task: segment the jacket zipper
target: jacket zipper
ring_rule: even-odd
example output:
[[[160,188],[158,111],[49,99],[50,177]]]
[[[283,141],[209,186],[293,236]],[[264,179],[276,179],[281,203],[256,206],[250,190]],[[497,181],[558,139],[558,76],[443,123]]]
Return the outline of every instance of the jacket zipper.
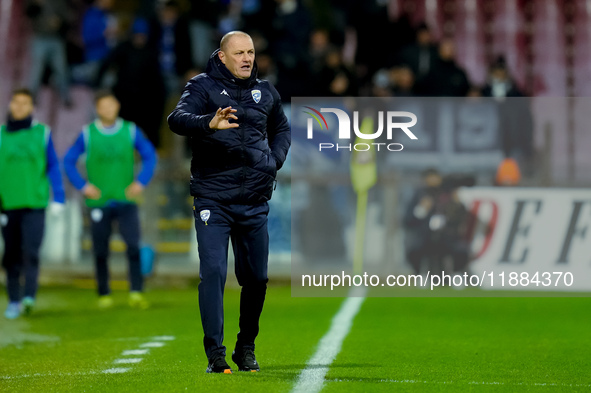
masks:
[[[245,150],[244,132],[242,127],[240,127],[241,149],[242,168],[241,181],[241,185],[239,194],[241,198],[244,194],[245,183],[246,173]],[[241,105],[242,99],[242,89],[240,86],[238,89],[238,95],[237,102]]]

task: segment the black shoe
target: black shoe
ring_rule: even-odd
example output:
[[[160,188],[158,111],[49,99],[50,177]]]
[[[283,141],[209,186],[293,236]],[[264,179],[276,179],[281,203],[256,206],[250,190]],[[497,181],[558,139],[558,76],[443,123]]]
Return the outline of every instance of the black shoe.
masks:
[[[227,363],[225,359],[225,356],[221,355],[219,355],[210,360],[208,366],[206,370],[206,373],[218,373],[231,374],[232,372],[231,368],[230,367]]]
[[[239,369],[239,371],[256,372],[260,371],[260,367],[256,360],[253,349],[244,349],[242,350],[235,350],[232,354],[232,360],[235,362]]]

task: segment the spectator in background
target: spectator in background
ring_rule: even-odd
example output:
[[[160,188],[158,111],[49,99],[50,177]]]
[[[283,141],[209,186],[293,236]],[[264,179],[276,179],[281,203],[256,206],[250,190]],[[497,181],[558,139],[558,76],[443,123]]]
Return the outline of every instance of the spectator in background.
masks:
[[[95,0],[92,6],[86,12],[83,18],[82,27],[82,35],[84,47],[84,55],[86,66],[83,77],[88,83],[92,83],[95,79],[99,68],[102,63],[107,57],[110,51],[115,45],[118,32],[117,22],[109,13],[113,6],[114,0]]]
[[[474,178],[457,175],[448,175],[443,182],[441,195],[435,200],[434,213],[430,221],[431,237],[430,236],[431,260],[437,260],[438,258],[442,268],[447,269],[452,269],[455,274],[462,274],[467,271],[470,258],[470,251],[469,244],[467,240],[467,225],[470,214],[459,198],[458,189],[463,186],[474,186]],[[452,266],[443,266],[445,256],[451,258]]]
[[[403,222],[406,229],[405,247],[407,260],[411,266],[414,274],[421,274],[423,271],[423,263],[428,251],[430,235],[430,230],[429,223],[434,211],[435,201],[442,192],[442,187],[443,179],[440,173],[435,169],[430,168],[424,171],[422,175],[423,186],[416,190],[406,211]]]
[[[409,97],[414,96],[415,80],[413,72],[411,68],[405,65],[403,65],[393,69],[394,87],[392,91],[392,95],[399,97]]]
[[[137,18],[133,24],[130,37],[116,47],[102,65],[98,73],[97,86],[107,70],[111,68],[115,70],[116,80],[112,90],[121,104],[121,117],[137,124],[146,134],[149,139],[157,148],[160,144],[160,137],[159,133],[165,102],[165,88],[161,72],[161,67],[157,48],[149,44],[149,26],[146,20]]]
[[[190,17],[191,17],[190,28],[192,40],[192,47],[193,63],[200,69],[204,69],[208,61],[211,54],[216,49],[215,36],[215,29],[223,9],[223,5],[221,1],[217,0],[202,0],[191,2]]]
[[[428,262],[428,268],[432,273],[437,274],[444,270],[443,262],[445,257],[450,257],[453,262],[452,270],[458,273],[466,271],[469,260],[469,249],[465,235],[468,213],[458,196],[458,188],[463,185],[473,185],[473,179],[450,176],[445,181],[436,169],[427,169],[423,175],[424,186],[417,190],[404,217],[404,224],[407,229],[407,258],[415,274],[421,274],[423,262]]]
[[[400,48],[400,41],[405,35],[397,33],[395,27],[396,24],[389,20],[387,9],[387,2],[372,0],[364,1],[352,1],[349,10],[349,25],[356,30],[356,34],[357,46],[355,58],[355,63],[357,67],[357,74],[360,80],[360,84],[364,84],[368,83],[376,72],[383,67],[391,67],[390,61],[392,54],[397,53]]]
[[[31,48],[31,59],[30,88],[35,97],[38,93],[47,65],[51,68],[62,101],[67,108],[72,105],[69,90],[69,75],[66,54],[65,32],[68,28],[71,17],[68,6],[65,0],[27,0],[25,12],[31,21],[33,33]]]
[[[325,64],[318,74],[316,79],[315,88],[320,96],[355,96],[357,93],[356,79],[352,71],[343,64],[341,51],[335,48],[331,48],[325,58]]]
[[[158,7],[158,20],[152,24],[151,33],[154,41],[154,45],[158,48],[160,68],[162,73],[167,93],[169,95],[178,93],[186,80],[190,79],[193,75],[188,75],[189,71],[193,69],[193,63],[191,49],[191,40],[188,21],[181,17],[181,10],[178,2],[174,0],[169,0]]]
[[[439,55],[434,67],[417,88],[420,95],[446,97],[464,97],[468,92],[470,85],[466,73],[455,61],[455,49],[453,41],[449,38],[445,38],[439,45]]]
[[[510,77],[504,57],[499,56],[491,66],[489,72],[489,79],[487,84],[483,89],[482,95],[486,97],[494,97],[501,100],[507,97],[522,97],[523,93],[518,88]]]
[[[499,57],[490,67],[489,80],[488,84],[483,88],[483,96],[495,98],[499,106],[500,126],[502,141],[502,146],[505,156],[515,158],[522,168],[528,168],[533,155],[533,121],[529,101],[518,88],[511,78],[508,71],[506,63],[503,57]]]
[[[383,69],[377,70],[372,79],[372,96],[379,97],[388,97],[392,96],[393,92],[393,88],[395,84],[394,69]]]
[[[322,29],[314,30],[310,36],[310,46],[309,50],[310,62],[310,69],[313,74],[317,74],[321,71],[325,64],[326,58],[329,53],[333,47],[330,42],[329,32],[323,29]]]
[[[403,48],[400,53],[399,59],[399,63],[407,65],[413,73],[417,84],[422,84],[424,80],[434,69],[438,60],[438,55],[437,46],[433,41],[432,33],[424,22],[418,26],[416,33],[416,42]]]
[[[297,0],[276,0],[275,13],[271,20],[270,45],[270,49],[276,61],[278,73],[278,92],[286,99],[292,96],[305,95],[310,87],[309,78],[308,49],[309,38],[312,28],[312,21],[308,10]]]
[[[54,201],[50,206],[50,211],[56,213],[64,208],[65,197],[58,159],[54,149],[49,127],[33,120],[34,103],[32,93],[25,89],[18,89],[13,92],[9,107],[9,113],[6,125],[0,125],[0,225],[5,246],[2,265],[6,271],[7,288],[9,303],[4,316],[9,319],[14,319],[20,316],[21,312],[30,313],[34,307],[38,285],[39,263],[39,253],[45,228],[45,210],[49,203],[49,187],[51,183]],[[24,275],[24,289],[20,283]]]
[[[386,69],[381,69],[373,76],[373,83],[372,92],[374,96],[383,97],[395,96],[402,97],[409,97],[415,95],[415,84],[414,75],[409,66],[401,65]]]
[[[277,83],[277,76],[275,64],[271,56],[266,52],[258,52],[257,55],[258,75],[260,79],[268,80],[270,83],[275,84]]]

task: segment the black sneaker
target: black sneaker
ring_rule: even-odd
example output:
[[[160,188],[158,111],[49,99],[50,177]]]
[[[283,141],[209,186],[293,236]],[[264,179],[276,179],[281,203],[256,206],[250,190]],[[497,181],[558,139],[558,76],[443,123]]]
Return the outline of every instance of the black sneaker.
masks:
[[[259,365],[255,357],[253,349],[244,349],[239,351],[235,350],[232,354],[232,360],[235,362],[239,369],[239,371],[256,372],[260,371]]]
[[[231,368],[230,367],[227,363],[225,359],[225,356],[221,355],[219,355],[210,360],[208,366],[206,370],[206,373],[218,373],[231,374],[232,372]]]

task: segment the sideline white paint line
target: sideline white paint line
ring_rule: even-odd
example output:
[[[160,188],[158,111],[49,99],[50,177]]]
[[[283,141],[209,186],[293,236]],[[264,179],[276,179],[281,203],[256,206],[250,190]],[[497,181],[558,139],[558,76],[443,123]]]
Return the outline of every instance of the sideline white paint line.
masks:
[[[95,371],[88,371],[90,372],[67,373],[43,373],[25,374],[13,376],[0,376],[0,380],[22,379],[29,378],[46,377],[53,376],[57,377],[68,376],[83,376],[94,375],[99,374]]]
[[[591,384],[548,383],[539,382],[535,383],[514,383],[487,381],[473,381],[462,383],[451,381],[435,381],[407,380],[382,379],[370,383],[387,383],[410,384],[426,384],[467,385],[495,385],[518,386],[540,386],[581,388],[582,387],[587,388],[591,387]],[[90,372],[66,373],[42,373],[26,374],[11,376],[0,376],[0,380],[10,380],[34,378],[73,376],[87,376],[100,374],[95,371],[88,371]],[[327,382],[364,382],[364,379],[335,379],[334,380],[330,380]],[[129,369],[118,368],[116,369],[109,369],[112,370],[131,370]],[[101,372],[103,373],[107,373],[108,369]],[[110,373],[118,373],[115,371],[111,371]]]
[[[149,351],[149,349],[138,349],[134,350],[126,350],[122,352],[122,356],[128,356],[133,355],[135,356],[140,355],[144,355],[148,353]]]
[[[159,341],[170,341],[175,340],[175,336],[155,336],[152,339],[157,341],[148,342],[140,345],[143,349],[126,350],[122,352],[122,356],[132,356],[145,355],[149,353],[149,348],[156,347],[162,347],[166,344]],[[45,377],[56,376],[54,377],[67,376],[86,376],[100,374],[96,371],[87,371],[89,372],[67,373],[43,373],[25,374],[12,376],[0,375],[0,380],[9,380],[33,378]],[[125,367],[114,367],[102,371],[99,373],[108,374],[118,374],[125,373],[131,370],[131,368]],[[142,361],[144,358],[123,358],[114,360],[113,364],[136,364]],[[126,338],[124,339],[115,339],[118,341],[129,340],[130,338]],[[141,339],[139,338],[131,338],[133,339]]]
[[[544,383],[540,382],[524,383],[497,382],[493,381],[473,381],[465,382],[443,381],[406,380],[384,379],[380,380],[370,382],[372,383],[386,383],[409,384],[434,384],[457,385],[494,385],[517,386],[541,386],[564,387],[591,387],[591,384],[580,384],[558,383]],[[328,382],[364,382],[364,379],[335,379]]]
[[[314,354],[307,363],[306,367],[300,374],[292,392],[297,393],[319,393],[323,387],[326,375],[330,366],[340,351],[343,342],[350,330],[353,321],[365,299],[364,295],[366,291],[364,287],[358,287],[362,290],[351,291],[350,296],[360,296],[346,298],[338,312],[333,318],[329,331],[322,337]]]
[[[144,359],[140,358],[124,358],[120,359],[117,359],[112,363],[117,364],[135,364],[140,362]]]
[[[158,341],[171,341],[175,340],[175,336],[168,336],[164,335],[166,336],[156,336],[152,338],[153,340]]]
[[[142,344],[141,343],[140,347],[145,348],[150,348],[163,347],[165,344],[161,342],[150,342]]]
[[[131,369],[129,368],[111,368],[103,371],[103,373],[108,374],[116,374],[125,373],[129,371]]]

